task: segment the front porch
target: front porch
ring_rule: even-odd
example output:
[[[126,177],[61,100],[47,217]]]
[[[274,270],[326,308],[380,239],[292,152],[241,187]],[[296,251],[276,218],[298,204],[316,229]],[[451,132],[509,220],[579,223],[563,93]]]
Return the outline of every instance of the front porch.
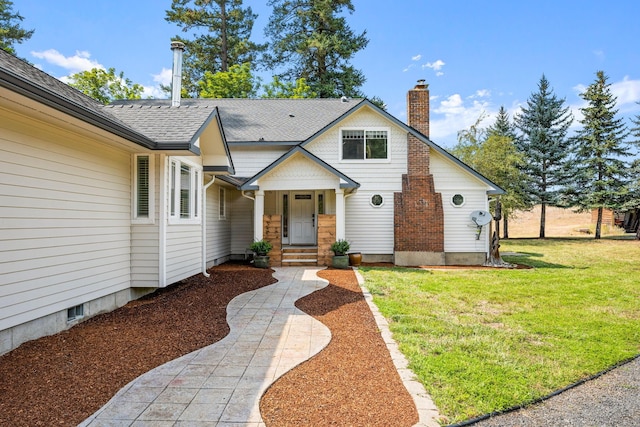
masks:
[[[317,245],[292,245],[287,243],[283,244],[283,215],[263,215],[262,229],[263,233],[263,238],[271,243],[273,247],[269,253],[271,266],[275,267],[290,266],[330,266],[333,254],[330,248],[332,244],[336,239],[336,214],[317,214],[316,237]]]

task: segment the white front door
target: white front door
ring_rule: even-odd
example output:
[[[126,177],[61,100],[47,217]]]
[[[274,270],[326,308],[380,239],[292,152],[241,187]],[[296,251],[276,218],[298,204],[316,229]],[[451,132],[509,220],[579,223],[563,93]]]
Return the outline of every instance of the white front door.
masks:
[[[298,193],[293,194],[291,210],[291,223],[290,244],[306,245],[304,244],[315,245],[315,213],[314,192]]]

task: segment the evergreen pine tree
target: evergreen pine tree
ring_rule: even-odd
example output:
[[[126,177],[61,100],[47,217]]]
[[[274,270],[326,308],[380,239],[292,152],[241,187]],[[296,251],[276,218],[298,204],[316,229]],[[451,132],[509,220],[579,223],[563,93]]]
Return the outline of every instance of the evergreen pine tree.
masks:
[[[251,68],[255,68],[258,55],[267,47],[250,41],[251,33],[256,16],[250,7],[244,8],[242,0],[172,0],[171,9],[166,11],[166,21],[177,24],[185,33],[194,30],[192,38],[174,37],[185,44],[185,52],[183,62],[183,93],[192,96],[198,96],[199,88],[198,82],[202,80],[205,73],[228,72],[233,65],[241,66],[246,63],[250,64]]]
[[[568,107],[564,106],[565,99],[559,99],[553,92],[544,74],[539,81],[537,93],[533,93],[527,101],[527,106],[522,108],[522,112],[514,117],[515,125],[520,132],[516,139],[516,146],[524,157],[523,171],[529,177],[527,192],[530,196],[532,203],[541,205],[541,212],[539,238],[545,238],[546,207],[559,205],[560,196],[572,177],[569,169],[572,145],[567,133],[573,121],[573,117]]]
[[[495,123],[486,130],[489,135],[494,135],[508,137],[514,141],[516,140],[515,127],[511,122],[508,114],[504,106],[501,106],[498,113]]]
[[[321,98],[344,97],[357,97],[362,95],[359,89],[365,81],[363,73],[348,63],[357,52],[365,48],[368,43],[365,31],[360,34],[355,34],[346,23],[346,19],[339,15],[345,10],[352,13],[354,9],[351,0],[269,0],[268,5],[274,7],[264,34],[270,39],[270,52],[263,57],[267,66],[275,69],[282,68],[286,69],[278,76],[284,80],[292,82],[303,77],[312,90]]]
[[[13,1],[7,0],[0,0],[0,49],[15,55],[15,50],[13,46],[16,43],[21,43],[33,36],[34,30],[26,30],[21,27],[20,23],[24,18],[17,12],[13,13]]]
[[[587,106],[580,109],[584,117],[578,122],[582,125],[576,136],[577,158],[577,177],[573,194],[575,204],[583,210],[597,209],[598,213],[595,234],[596,239],[601,238],[601,229],[603,208],[616,209],[623,205],[628,192],[629,165],[626,159],[631,156],[630,143],[625,141],[629,133],[623,119],[616,117],[618,112],[616,108],[617,99],[611,92],[607,77],[603,71],[598,71],[594,82],[580,96],[587,102]]]

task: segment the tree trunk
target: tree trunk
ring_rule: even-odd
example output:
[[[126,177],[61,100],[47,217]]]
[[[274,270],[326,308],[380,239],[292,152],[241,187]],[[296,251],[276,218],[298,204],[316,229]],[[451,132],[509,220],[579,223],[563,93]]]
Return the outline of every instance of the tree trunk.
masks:
[[[595,239],[600,239],[601,237],[601,227],[603,212],[603,207],[599,207],[598,209],[598,213],[596,226],[595,231]]]
[[[503,221],[503,237],[504,239],[508,239],[509,238],[508,229],[508,217],[505,213]]]
[[[229,46],[228,48],[227,28],[226,1],[219,2],[221,18],[221,49],[220,54],[221,58],[221,67],[220,71],[224,72],[228,72],[229,67],[228,60],[228,54]]]
[[[540,230],[539,234],[539,238],[545,238],[545,231],[546,211],[546,203],[542,203],[541,206]]]

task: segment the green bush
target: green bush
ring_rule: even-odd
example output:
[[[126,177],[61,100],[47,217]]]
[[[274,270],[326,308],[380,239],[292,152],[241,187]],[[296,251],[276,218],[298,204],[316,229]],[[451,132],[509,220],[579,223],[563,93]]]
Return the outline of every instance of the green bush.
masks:
[[[253,242],[250,246],[250,250],[254,252],[259,256],[266,256],[272,248],[273,247],[271,243],[263,239],[258,241]]]
[[[335,255],[344,255],[349,251],[350,245],[348,241],[343,239],[339,240],[338,240],[332,244],[330,249],[334,252]]]

